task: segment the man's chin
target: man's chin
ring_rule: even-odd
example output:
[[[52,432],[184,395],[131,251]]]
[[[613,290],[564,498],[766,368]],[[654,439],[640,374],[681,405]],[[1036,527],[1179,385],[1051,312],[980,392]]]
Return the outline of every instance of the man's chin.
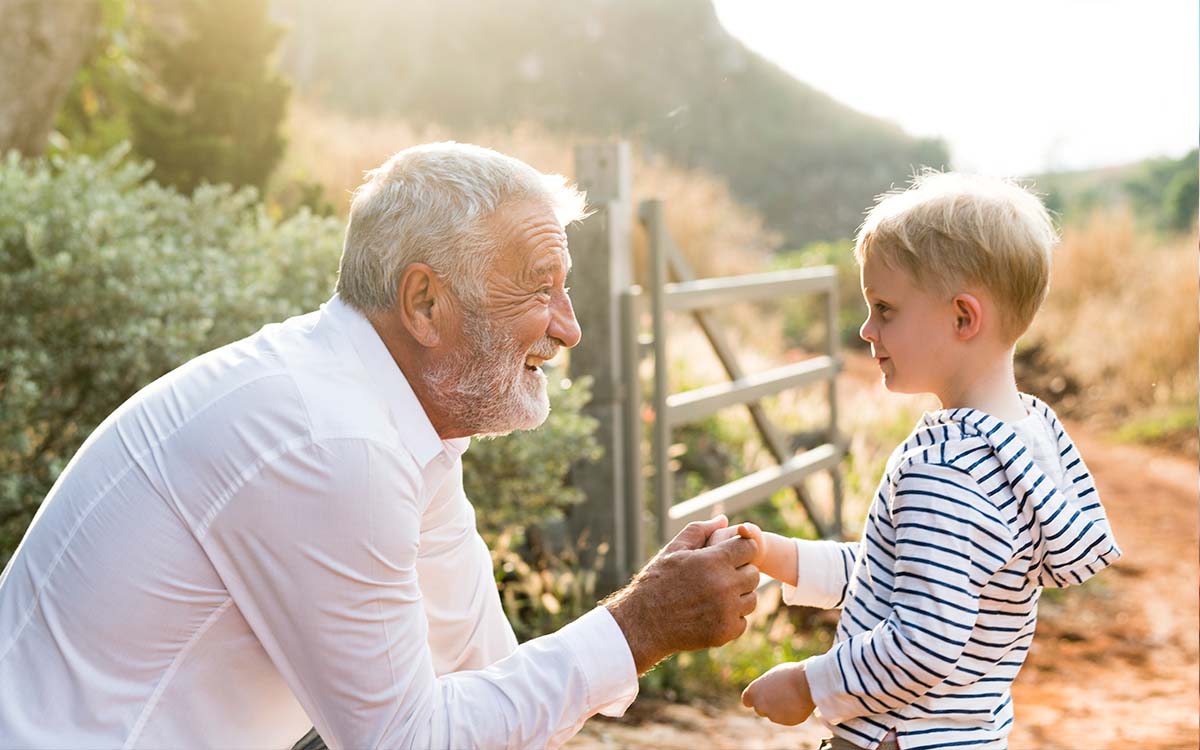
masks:
[[[493,428],[486,428],[478,432],[475,437],[484,439],[504,436],[517,431],[526,431],[535,429],[543,424],[549,416],[550,406],[547,394],[544,389],[536,403],[523,404],[523,408],[519,414],[514,414],[512,419],[506,420],[503,425],[497,425]]]

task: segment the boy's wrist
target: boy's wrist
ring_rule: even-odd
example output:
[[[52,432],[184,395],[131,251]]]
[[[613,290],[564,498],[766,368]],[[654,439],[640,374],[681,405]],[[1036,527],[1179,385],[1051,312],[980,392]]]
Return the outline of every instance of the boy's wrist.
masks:
[[[806,666],[804,662],[800,662],[797,669],[793,672],[793,679],[795,688],[802,701],[811,705],[815,705],[813,699],[809,682],[806,673]]]
[[[793,540],[771,532],[763,532],[763,544],[764,548],[760,568],[762,572],[774,579],[795,586],[797,574]]]

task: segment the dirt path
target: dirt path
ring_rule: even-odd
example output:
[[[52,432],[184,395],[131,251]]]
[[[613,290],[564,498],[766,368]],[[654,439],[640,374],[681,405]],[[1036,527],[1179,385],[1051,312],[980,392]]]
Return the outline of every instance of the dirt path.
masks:
[[[1197,465],[1187,460],[1141,447],[1108,445],[1077,427],[1071,432],[1094,475],[1125,558],[1096,580],[1097,588],[1044,603],[1037,636],[1026,666],[1013,688],[1017,719],[1012,748],[1064,749],[1105,748],[1197,748],[1200,744],[1200,664],[1198,660],[1200,567],[1200,536],[1197,523]]]
[[[1079,425],[1067,425],[1093,473],[1125,558],[1084,588],[1043,597],[1037,636],[1026,665],[1013,688],[1017,720],[1010,741],[1011,750],[1104,750],[1112,747],[1145,750],[1193,750],[1200,745],[1200,560],[1200,472],[1193,460],[1138,446],[1108,444]],[[814,748],[826,730],[813,721],[791,728],[774,725],[740,707],[733,695],[727,704],[674,705],[659,701],[639,700],[623,720],[593,719],[567,747],[576,750],[635,748],[698,750],[705,748]]]

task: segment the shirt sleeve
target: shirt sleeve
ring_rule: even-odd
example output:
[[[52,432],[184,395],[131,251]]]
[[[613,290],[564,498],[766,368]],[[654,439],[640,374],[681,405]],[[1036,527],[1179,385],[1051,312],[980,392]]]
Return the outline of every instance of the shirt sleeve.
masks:
[[[782,597],[785,604],[830,609],[840,608],[844,603],[859,544],[830,541],[795,539],[798,569],[796,586],[782,583]]]
[[[806,661],[806,673],[815,704],[826,721],[838,723],[857,716],[883,713],[911,703],[945,680],[953,672],[967,645],[978,618],[980,593],[990,578],[1010,561],[1014,550],[1011,531],[997,508],[980,493],[972,477],[950,466],[922,464],[905,467],[896,482],[892,499],[892,524],[895,530],[895,558],[892,604],[887,616],[876,626],[837,643],[829,652]]]
[[[620,628],[601,607],[557,632],[529,642],[485,668],[438,675],[430,647],[430,625],[419,580],[423,487],[418,470],[408,456],[360,439],[314,441],[291,447],[259,465],[213,519],[201,541],[245,619],[330,748],[551,748],[564,743],[594,712],[624,709],[637,694],[636,669]],[[455,579],[478,583],[483,560],[471,535],[456,543],[446,538],[437,558],[468,545]],[[476,636],[459,634],[461,644],[477,642]],[[495,626],[495,617],[480,622],[480,627]]]

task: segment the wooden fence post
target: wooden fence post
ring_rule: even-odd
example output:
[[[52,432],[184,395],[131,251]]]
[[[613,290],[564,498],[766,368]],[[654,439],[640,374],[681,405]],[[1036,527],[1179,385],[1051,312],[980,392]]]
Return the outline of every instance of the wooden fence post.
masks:
[[[597,213],[567,229],[573,264],[570,280],[572,301],[583,332],[582,341],[569,355],[571,377],[592,376],[592,399],[583,411],[600,422],[596,435],[605,453],[598,461],[578,464],[572,468],[572,480],[587,495],[584,503],[571,509],[568,526],[574,539],[586,530],[590,547],[580,561],[585,567],[593,564],[596,545],[607,542],[609,548],[599,573],[597,596],[618,588],[631,575],[630,561],[643,553],[630,549],[628,526],[641,523],[640,513],[632,519],[626,504],[627,440],[623,424],[627,396],[623,378],[625,353],[622,309],[623,295],[632,284],[632,179],[630,145],[625,141],[579,145],[575,153],[575,181]]]

